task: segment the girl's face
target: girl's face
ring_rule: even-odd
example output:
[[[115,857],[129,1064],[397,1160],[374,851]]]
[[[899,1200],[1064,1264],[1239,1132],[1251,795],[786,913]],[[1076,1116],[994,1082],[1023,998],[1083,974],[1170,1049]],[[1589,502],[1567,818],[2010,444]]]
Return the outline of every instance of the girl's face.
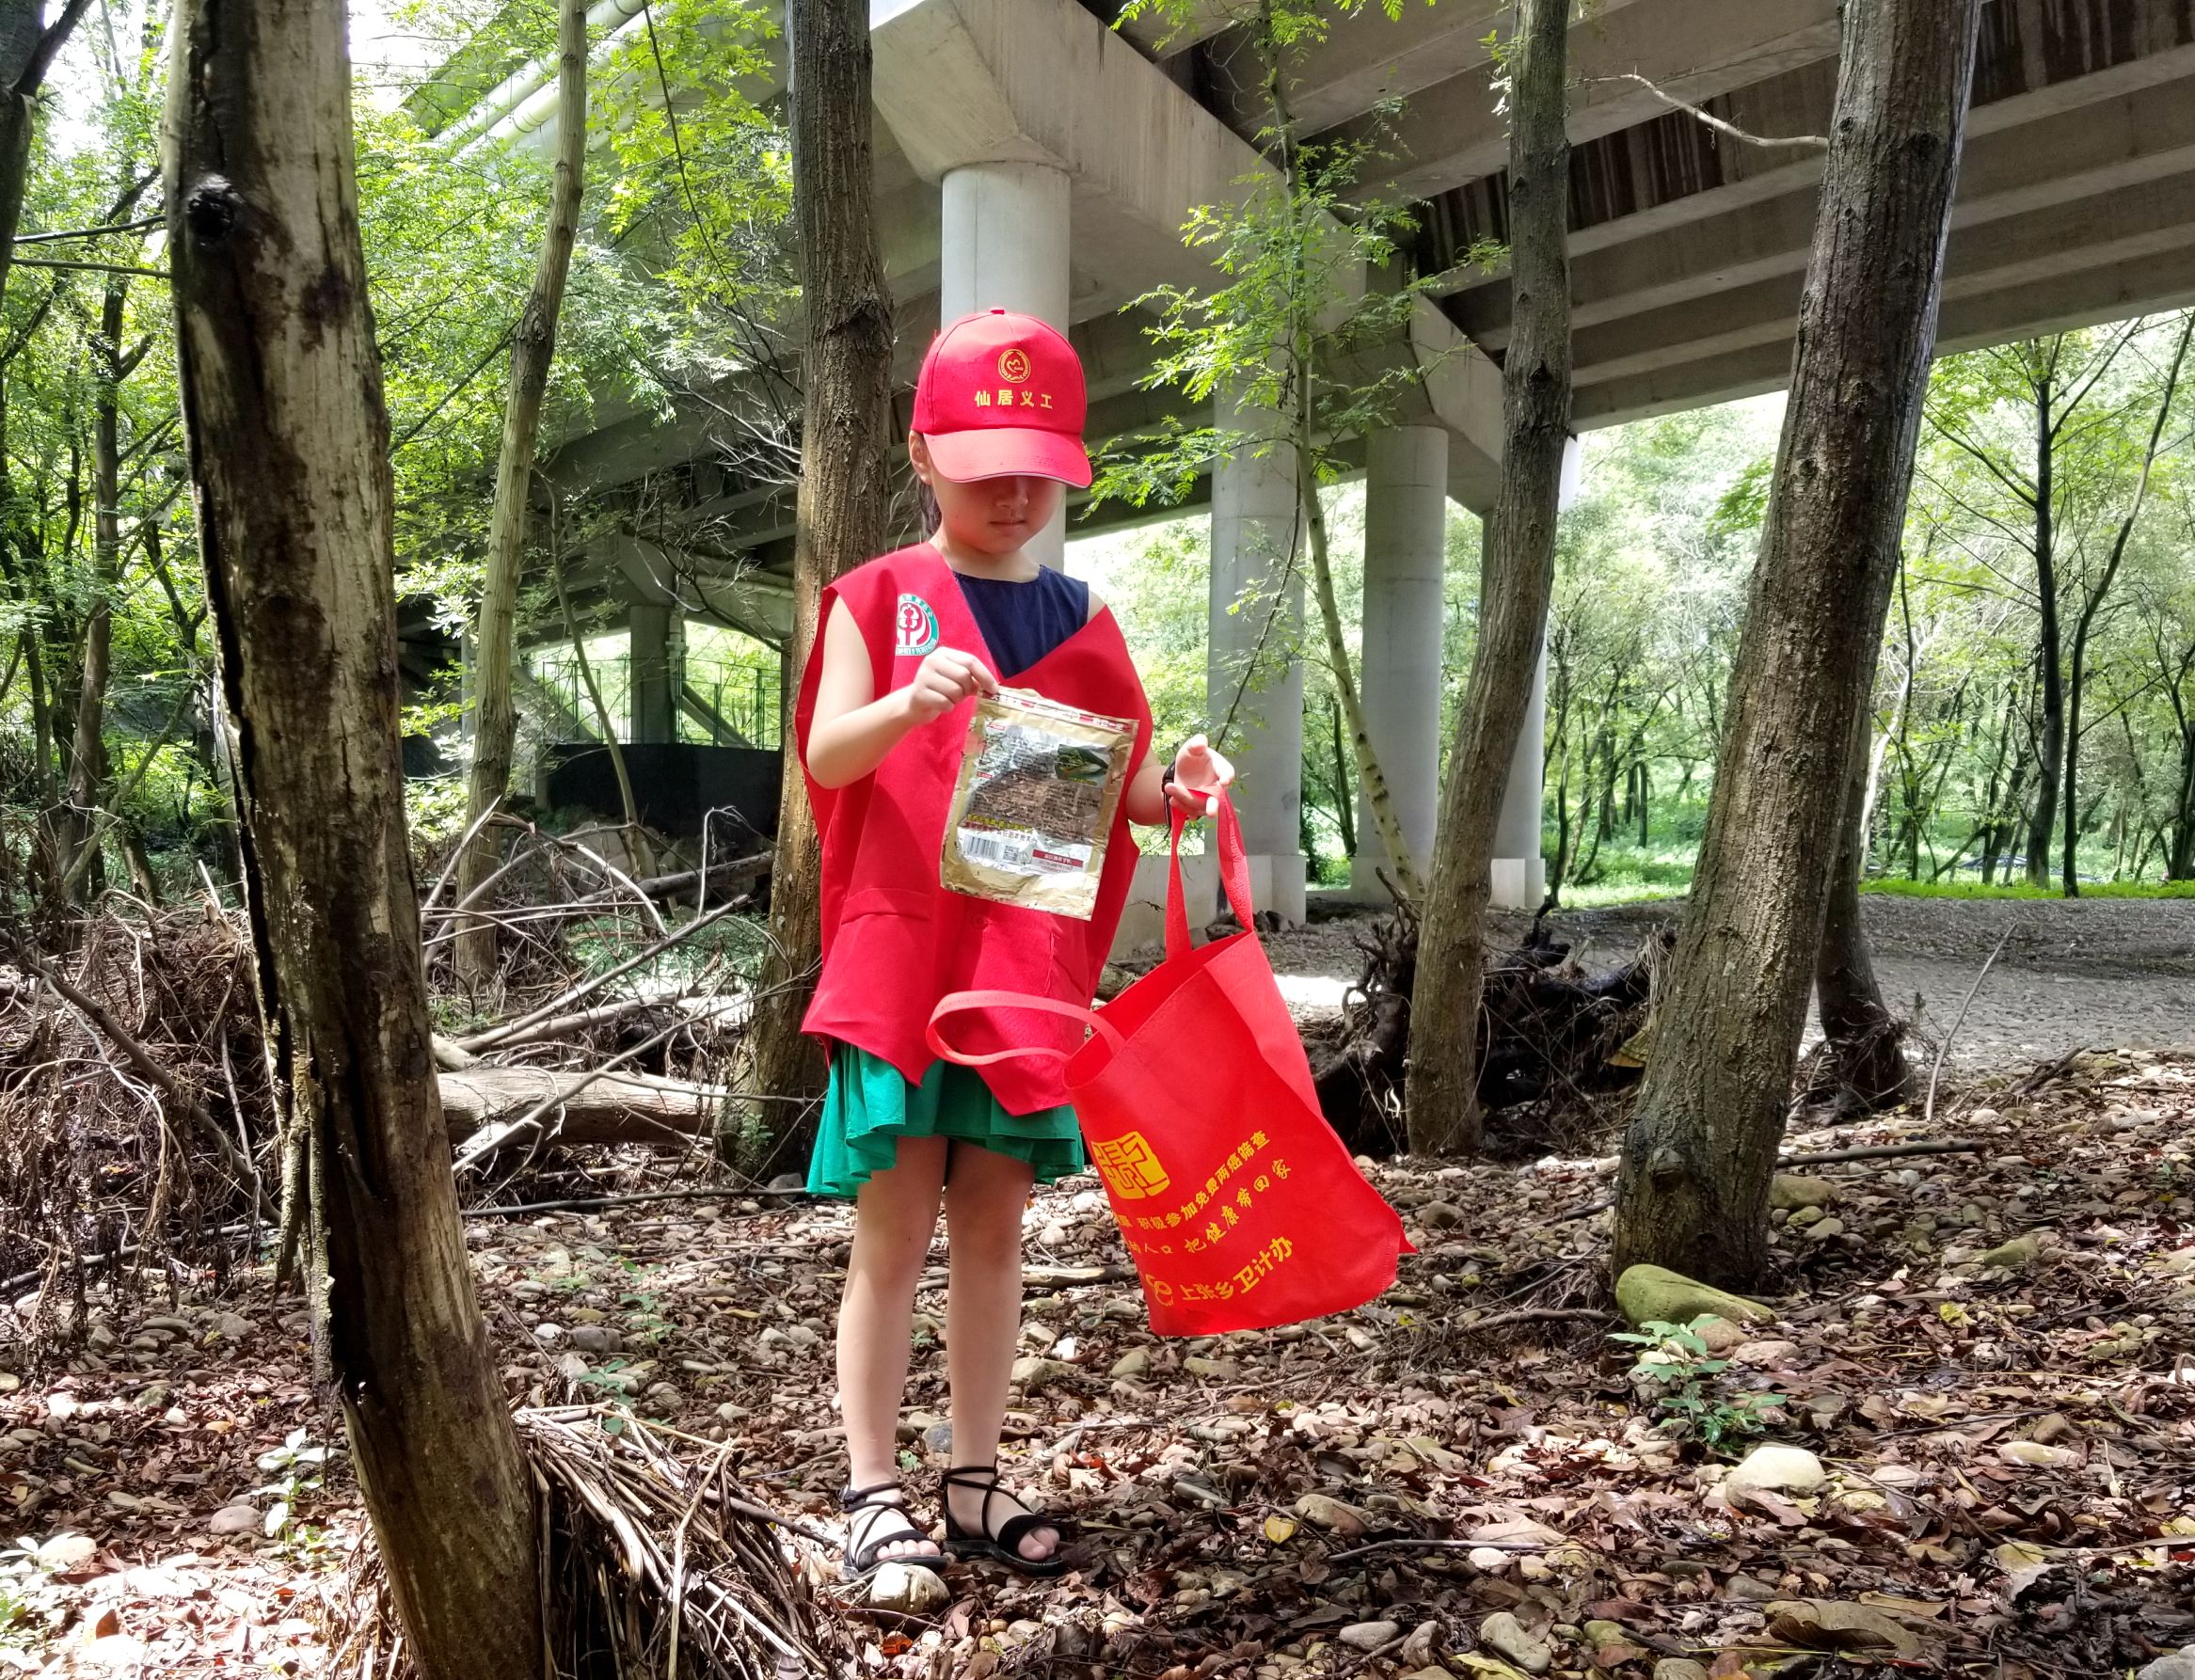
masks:
[[[947,479],[936,470],[922,435],[910,434],[910,457],[918,478],[930,488],[938,505],[942,531],[955,547],[999,559],[1018,551],[1053,519],[1063,499],[1064,486],[1056,480],[1033,476],[1011,476],[962,483]]]

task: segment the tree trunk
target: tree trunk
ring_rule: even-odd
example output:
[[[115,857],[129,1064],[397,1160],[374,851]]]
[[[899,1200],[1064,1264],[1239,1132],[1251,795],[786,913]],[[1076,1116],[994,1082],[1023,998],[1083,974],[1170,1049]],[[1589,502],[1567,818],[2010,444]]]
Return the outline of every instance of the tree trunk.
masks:
[[[786,16],[795,199],[807,337],[801,479],[797,504],[793,626],[782,651],[787,674],[797,680],[817,637],[820,591],[829,581],[886,547],[890,530],[892,313],[877,247],[872,211],[871,48],[865,0],[788,0]],[[753,1028],[750,1076],[758,1094],[808,1101],[757,1103],[752,1132],[771,1152],[803,1139],[824,1085],[824,1059],[799,1030],[819,963],[819,849],[799,760],[800,747],[788,705],[783,733],[785,762],[771,900],[771,950],[762,974]]]
[[[1408,1144],[1413,1154],[1474,1151],[1484,1122],[1476,1097],[1477,1022],[1485,979],[1485,927],[1492,851],[1510,766],[1524,722],[1551,595],[1556,517],[1571,398],[1569,278],[1567,261],[1568,142],[1566,130],[1567,0],[1519,0],[1508,62],[1512,120],[1509,166],[1512,327],[1503,367],[1504,458],[1497,503],[1484,529],[1479,642],[1447,763],[1431,882],[1425,904],[1413,994],[1406,1105]]]
[[[2063,780],[2065,828],[2061,883],[2066,897],[2077,897],[2077,763],[2082,731],[2081,713],[2088,649],[2094,623],[2117,578],[2131,536],[2141,513],[2195,325],[2195,311],[2183,317],[2183,325],[2128,510],[2117,531],[2103,572],[2087,595],[2076,627],[2067,705]]]
[[[1912,1072],[1901,1048],[1902,1027],[1885,1005],[1874,970],[1862,919],[1859,887],[1867,854],[1866,824],[1869,776],[1869,707],[1858,708],[1846,803],[1814,975],[1823,1035],[1835,1060],[1841,1094],[1867,1112],[1897,1105],[1912,1095]]]
[[[358,228],[344,10],[338,0],[264,7],[239,0],[183,0],[176,15],[164,161],[180,378],[225,705],[238,742],[234,771],[255,967],[286,1135],[301,1148],[315,1361],[344,1412],[354,1462],[414,1660],[425,1680],[541,1680],[540,1573],[532,1487],[478,1308],[460,1225],[437,1089],[403,807],[390,442]]]
[[[1353,860],[1358,852],[1358,835],[1350,786],[1350,769],[1343,734],[1344,726],[1338,705],[1329,695],[1328,722],[1335,782],[1337,825],[1344,854]]]
[[[2039,888],[2047,884],[2052,843],[2056,831],[2064,739],[2064,690],[2054,537],[2054,382],[2046,372],[2036,381],[2036,450],[2034,547],[2040,613],[2038,660],[2042,724],[2038,739],[2037,797],[2029,826],[2025,870],[2028,884]]]
[[[63,796],[55,816],[52,854],[56,861],[58,897],[73,898],[77,888],[93,876],[82,853],[96,844],[96,816],[110,768],[103,739],[104,704],[111,676],[113,598],[119,585],[119,393],[126,283],[116,280],[104,293],[95,359],[97,363],[93,448],[94,561],[91,597],[85,624],[70,766]]]
[[[2171,880],[2195,880],[2195,737],[2183,743],[2181,760],[2176,818],[2167,869],[2167,879]]]
[[[1981,0],[1852,0],[1845,6],[1837,97],[1800,321],[1789,409],[1731,688],[1728,722],[1692,893],[1646,1079],[1625,1140],[1618,1183],[1614,1266],[1658,1262],[1703,1279],[1749,1284],[1766,1262],[1767,1200],[1849,796],[1851,761],[1885,626],[1934,333],[1944,252]]]
[[[53,60],[88,8],[89,0],[70,0],[51,27],[42,26],[43,0],[15,0],[0,25],[0,299],[4,299],[26,189],[34,135],[35,103]]]
[[[473,834],[459,860],[456,891],[459,901],[489,876],[498,862],[498,839],[482,819],[508,792],[516,732],[512,690],[517,594],[523,556],[540,415],[554,357],[561,305],[576,234],[583,184],[587,104],[587,0],[559,0],[557,146],[548,223],[533,286],[516,329],[481,604],[474,633],[472,753],[468,780],[467,822]],[[497,932],[493,921],[479,917],[455,942],[453,956],[458,974],[474,987],[486,983],[497,969]]]

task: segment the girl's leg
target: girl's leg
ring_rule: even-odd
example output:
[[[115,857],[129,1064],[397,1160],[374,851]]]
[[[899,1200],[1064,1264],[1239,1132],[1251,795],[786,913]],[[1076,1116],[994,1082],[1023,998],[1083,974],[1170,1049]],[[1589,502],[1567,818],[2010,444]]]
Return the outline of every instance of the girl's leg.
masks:
[[[1034,1178],[1031,1165],[1009,1156],[964,1143],[954,1146],[945,1197],[950,1253],[947,1336],[954,1466],[984,1466],[995,1461],[1021,1319],[1022,1214]],[[957,1522],[973,1532],[984,1529],[985,1495],[978,1488],[957,1486],[947,1489],[948,1505]],[[1032,1561],[1048,1557],[1058,1544],[1058,1531],[1039,1529],[1023,1537],[1019,1550]],[[1017,1512],[1010,1500],[993,1499],[994,1529]]]
[[[925,1137],[899,1139],[894,1167],[868,1180],[857,1198],[854,1239],[835,1331],[838,1383],[850,1466],[849,1486],[860,1488],[897,1480],[896,1429],[909,1369],[913,1303],[936,1222],[946,1151],[946,1139]],[[883,1557],[936,1555],[929,1538],[911,1533],[906,1543],[886,1547]],[[901,1520],[871,1512],[852,1538],[859,1545],[875,1525]]]

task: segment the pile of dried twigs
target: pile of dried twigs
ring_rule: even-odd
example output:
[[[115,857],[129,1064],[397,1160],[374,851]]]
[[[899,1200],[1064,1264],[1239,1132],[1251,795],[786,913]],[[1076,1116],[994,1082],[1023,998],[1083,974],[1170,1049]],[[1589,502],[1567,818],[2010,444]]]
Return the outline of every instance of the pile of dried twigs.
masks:
[[[109,893],[96,911],[40,935],[0,933],[0,1311],[34,1284],[47,1331],[71,1318],[66,1306],[103,1267],[123,1282],[180,1264],[220,1271],[247,1253],[276,1220],[278,1117],[251,977],[248,928],[208,882],[204,895],[167,909]],[[752,912],[768,855],[749,849],[675,875],[634,876],[624,864],[654,850],[614,828],[558,836],[512,822],[515,843],[499,872],[462,906],[441,904],[448,869],[423,899],[422,923],[431,984],[446,971],[436,959],[469,915],[488,914],[503,931],[504,965],[491,989],[445,997],[437,1008],[469,1027],[437,1042],[445,1109],[468,1187],[501,1197],[555,1165],[562,1144],[671,1146],[703,1154],[725,1101],[765,929]]]
[[[558,1680],[621,1680],[636,1674],[692,1680],[788,1680],[835,1672],[843,1645],[782,1537],[796,1532],[828,1545],[831,1538],[741,1498],[726,1466],[727,1450],[601,1405],[520,1410],[515,1418],[534,1471],[549,1554],[545,1595],[548,1654]],[[351,1573],[349,1627],[337,1642],[339,1671],[395,1678],[409,1673],[376,1547],[363,1546]]]
[[[271,1186],[262,1173],[273,1131],[273,1108],[247,952],[226,912],[204,901],[161,911],[133,902],[130,914],[105,913],[80,922],[73,952],[50,956],[22,944],[0,954],[0,1293],[66,1279],[79,1292],[86,1266],[106,1262],[123,1281],[178,1263],[221,1267],[233,1258],[252,1221],[272,1210]]]
[[[771,854],[767,847],[750,847],[702,858],[698,865],[660,873],[653,865],[667,853],[660,837],[622,825],[600,825],[556,834],[514,817],[492,814],[459,839],[422,902],[422,946],[431,973],[449,979],[447,955],[462,930],[486,923],[498,927],[503,953],[499,991],[551,983],[567,965],[566,939],[578,924],[631,918],[639,932],[660,940],[671,933],[660,905],[691,900],[698,912],[751,907],[770,872]],[[508,854],[487,878],[462,897],[445,903],[457,859],[473,833],[481,829],[508,841]]]
[[[829,1545],[829,1537],[794,1524],[739,1496],[727,1472],[725,1449],[704,1441],[686,1442],[709,1455],[698,1465],[682,1461],[671,1448],[671,1433],[600,1407],[521,1411],[517,1421],[549,1506],[551,1543],[549,1602],[561,1625],[551,1628],[551,1648],[565,1675],[689,1674],[696,1680],[761,1680],[829,1671],[830,1638],[810,1591],[787,1556],[778,1529],[796,1530]]]

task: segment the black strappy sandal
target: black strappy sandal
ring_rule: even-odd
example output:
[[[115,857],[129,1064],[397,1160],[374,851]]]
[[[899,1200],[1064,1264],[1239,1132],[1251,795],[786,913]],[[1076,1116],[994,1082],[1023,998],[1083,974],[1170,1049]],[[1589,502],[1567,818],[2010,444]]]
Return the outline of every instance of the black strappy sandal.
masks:
[[[850,1486],[840,1493],[840,1505],[850,1517],[848,1542],[841,1569],[841,1577],[850,1583],[867,1579],[888,1562],[935,1569],[946,1561],[945,1554],[936,1549],[936,1542],[913,1520],[901,1483],[895,1480],[858,1489]],[[853,1543],[853,1525],[863,1511],[895,1512],[906,1520],[907,1528],[877,1537],[874,1530],[883,1518],[872,1515],[862,1531],[870,1536],[857,1546]],[[887,1547],[911,1544],[928,1546],[929,1551],[888,1557],[883,1555]]]
[[[1070,1535],[1068,1525],[1056,1515],[1030,1510],[1013,1493],[999,1486],[996,1464],[986,1466],[948,1467],[942,1480],[941,1496],[944,1502],[946,1549],[956,1558],[992,1560],[1027,1577],[1049,1577],[1063,1574],[1068,1567],[1063,1553]],[[951,1511],[950,1491],[955,1485],[981,1489],[984,1495],[978,1532],[962,1529]],[[1049,1529],[1060,1537],[1050,1557],[1033,1560],[1020,1553],[1019,1543],[1032,1532]],[[992,1530],[988,1519],[992,1498],[1005,1497],[1022,1509],[1000,1528]]]

